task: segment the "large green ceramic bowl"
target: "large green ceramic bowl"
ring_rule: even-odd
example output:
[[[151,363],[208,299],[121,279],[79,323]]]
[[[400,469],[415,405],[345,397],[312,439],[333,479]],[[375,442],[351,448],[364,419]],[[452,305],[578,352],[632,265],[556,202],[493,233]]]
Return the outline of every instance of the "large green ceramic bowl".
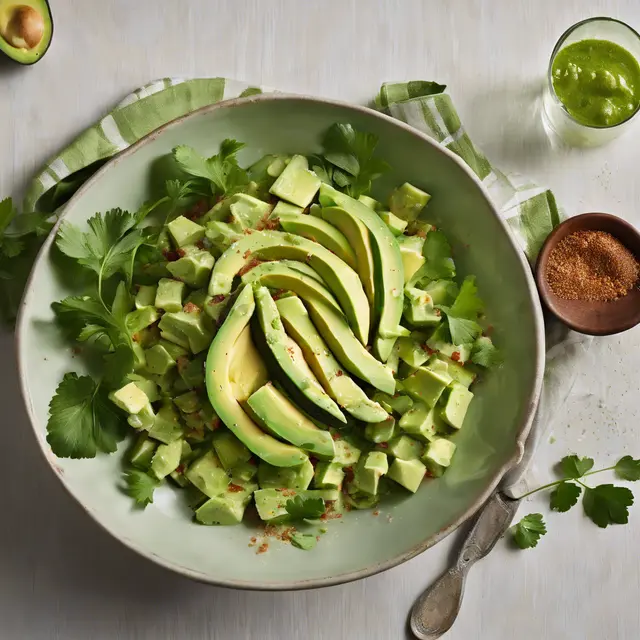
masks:
[[[52,233],[37,260],[23,303],[18,332],[20,368],[24,398],[35,434],[49,465],[69,492],[100,525],[126,545],[155,562],[190,577],[219,585],[263,589],[284,589],[317,587],[349,581],[379,572],[407,560],[441,540],[476,511],[512,465],[519,460],[541,386],[544,341],[540,306],[529,267],[478,179],[454,154],[402,123],[368,109],[317,99],[279,95],[269,95],[225,102],[199,110],[156,131],[105,165],[68,203],[63,218],[82,226],[93,213],[115,207],[135,209],[151,195],[152,177],[159,160],[178,144],[192,145],[206,154],[216,153],[219,143],[228,136],[248,143],[240,156],[241,163],[251,162],[266,153],[312,153],[318,151],[321,134],[336,120],[379,135],[379,153],[393,169],[378,187],[381,193],[406,180],[432,193],[428,217],[453,240],[459,274],[475,273],[505,363],[501,368],[486,375],[474,389],[476,395],[459,438],[453,465],[443,478],[425,483],[419,491],[382,507],[380,515],[354,511],[330,523],[329,531],[311,553],[274,541],[267,552],[258,556],[248,541],[258,530],[250,525],[211,527],[195,525],[178,492],[168,487],[157,492],[155,502],[142,512],[119,489],[124,442],[116,454],[88,460],[57,459],[46,442],[48,404],[64,371],[78,371],[81,366],[55,326],[51,303],[71,293],[74,284],[57,269]]]

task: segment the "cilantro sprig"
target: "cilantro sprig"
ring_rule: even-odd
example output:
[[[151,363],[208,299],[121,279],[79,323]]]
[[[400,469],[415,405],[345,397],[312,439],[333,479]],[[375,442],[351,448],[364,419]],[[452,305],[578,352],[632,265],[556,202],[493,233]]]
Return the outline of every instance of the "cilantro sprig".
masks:
[[[286,510],[293,520],[316,519],[323,515],[325,511],[325,504],[323,499],[319,497],[303,497],[298,495],[293,498],[288,500],[285,505]]]
[[[126,494],[133,498],[136,504],[143,509],[149,504],[153,502],[153,497],[155,489],[160,486],[161,482],[147,473],[138,469],[130,468],[124,472],[124,477],[125,485],[124,490]]]
[[[550,508],[554,511],[565,513],[577,504],[581,496],[584,513],[593,523],[602,528],[616,524],[627,524],[629,516],[629,508],[634,502],[634,496],[629,488],[606,483],[593,487],[587,484],[585,479],[593,475],[612,470],[619,479],[630,481],[640,481],[640,460],[627,455],[619,459],[615,465],[592,471],[595,463],[592,458],[569,455],[560,460],[559,468],[562,478],[537,488],[521,496],[521,499],[546,489],[553,489],[550,494]],[[529,514],[512,528],[515,543],[522,549],[536,546],[540,537],[546,534],[546,528],[541,514]]]

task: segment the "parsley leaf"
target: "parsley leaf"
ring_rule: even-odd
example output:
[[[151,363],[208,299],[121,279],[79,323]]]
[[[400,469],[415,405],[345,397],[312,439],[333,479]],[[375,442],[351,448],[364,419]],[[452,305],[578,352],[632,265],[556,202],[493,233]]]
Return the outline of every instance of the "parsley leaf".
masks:
[[[526,516],[512,528],[515,542],[521,549],[536,547],[540,538],[547,533],[545,524],[542,515],[538,513],[534,513]]]
[[[475,364],[488,368],[498,365],[502,363],[502,356],[489,337],[479,336],[475,342],[472,350],[471,361]]]
[[[310,519],[318,519],[325,511],[325,506],[323,498],[313,498],[309,497],[305,498],[298,495],[293,498],[288,500],[285,505],[286,510],[291,517],[295,520]]]
[[[628,455],[620,459],[615,466],[615,472],[618,477],[625,480],[632,481],[640,480],[640,459],[634,459]]]
[[[380,159],[373,156],[378,143],[378,136],[371,133],[358,131],[349,124],[342,124],[336,123],[329,128],[325,134],[323,141],[323,157],[333,168],[330,173],[325,167],[320,167],[323,174],[322,180],[331,179],[350,196],[356,198],[370,191],[372,181],[389,170],[389,165]]]
[[[628,507],[632,505],[634,501],[632,492],[627,487],[619,487],[609,484],[605,484],[592,488],[586,488],[583,500],[583,507],[586,515],[597,525],[603,529],[612,524],[626,524],[628,521]]]
[[[566,512],[577,503],[582,491],[581,487],[571,482],[562,482],[553,490],[550,496],[550,505],[551,509],[560,512]]]
[[[161,483],[156,479],[143,471],[131,468],[124,472],[125,485],[125,492],[134,499],[138,506],[144,509],[149,504],[153,502],[153,495],[155,490]]]
[[[79,377],[74,373],[67,373],[57,388],[56,392],[49,405],[49,419],[47,425],[47,440],[54,454],[60,457],[83,458],[94,458],[98,451],[113,453],[125,435],[124,424],[101,385],[88,376]]]
[[[576,455],[570,455],[563,458],[560,463],[560,467],[563,475],[566,478],[574,478],[572,479],[580,478],[593,468],[594,462],[593,458],[586,457],[580,458]]]

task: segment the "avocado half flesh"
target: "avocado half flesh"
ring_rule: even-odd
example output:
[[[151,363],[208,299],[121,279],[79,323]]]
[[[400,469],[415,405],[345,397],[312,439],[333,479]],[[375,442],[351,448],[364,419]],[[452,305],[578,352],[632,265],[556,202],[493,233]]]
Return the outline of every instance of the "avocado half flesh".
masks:
[[[48,0],[0,0],[0,50],[13,60],[24,65],[30,65],[39,61],[47,51],[51,43],[53,32],[53,21]]]

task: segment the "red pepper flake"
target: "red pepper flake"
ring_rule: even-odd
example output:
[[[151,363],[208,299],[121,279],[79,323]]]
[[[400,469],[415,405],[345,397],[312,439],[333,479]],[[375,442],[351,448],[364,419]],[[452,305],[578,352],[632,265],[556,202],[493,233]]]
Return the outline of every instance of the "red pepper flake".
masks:
[[[257,466],[257,462],[254,458],[250,458],[248,461],[248,463],[254,466]]]
[[[227,216],[226,221],[226,223],[231,224],[235,223],[236,219],[235,216],[231,213]]]
[[[232,483],[231,482],[228,486],[227,491],[233,493],[241,492],[245,490],[243,486]]]
[[[373,510],[373,516],[377,516],[376,517],[380,515],[380,511],[379,510],[375,510],[374,512]]]
[[[191,302],[188,302],[185,306],[184,304],[183,311],[186,313],[198,313],[202,310],[198,306]]]
[[[421,344],[420,346],[427,354],[432,355],[435,353],[436,353],[436,351],[432,349],[426,344]]]
[[[335,441],[342,439],[342,436],[337,432],[332,432],[331,435],[332,439]]]
[[[196,248],[197,247],[202,250],[205,250],[206,248],[203,240],[201,240],[195,243]]]
[[[423,230],[420,230],[415,233],[415,234],[417,237],[426,238],[427,233]]]
[[[336,377],[339,377],[344,375],[343,371],[342,370],[338,370],[336,373]]]
[[[293,347],[290,346],[286,348],[287,351],[293,360],[294,355],[295,357],[295,352],[293,348]]]
[[[352,467],[350,466],[349,466],[344,468],[345,478],[346,476],[347,481],[351,481],[352,480],[354,476],[354,472]]]
[[[162,253],[166,260],[170,262],[176,261],[179,257],[177,252],[166,249],[163,249]]]
[[[183,474],[185,469],[185,468],[184,464],[180,464],[175,470],[175,472],[179,474]]]
[[[246,259],[251,255],[251,251],[250,250],[246,250],[244,254],[243,253],[243,258]]]
[[[270,217],[271,211],[263,216],[256,226],[256,230],[260,231],[265,230],[275,230],[280,226],[280,222],[278,217]]]
[[[284,289],[278,289],[272,293],[272,299],[275,301],[279,300],[286,292],[286,290]]]
[[[208,425],[211,431],[215,431],[217,429],[221,427],[222,423],[219,417],[216,417],[210,421]]]
[[[388,447],[388,443],[386,442],[380,442],[382,443],[378,443],[378,446],[383,449],[387,449]]]
[[[255,258],[250,261],[238,272],[238,276],[242,277],[244,275],[260,264],[261,264],[262,261],[256,258]]]
[[[435,315],[439,317],[441,316],[441,310],[437,308],[435,308],[434,311]]]
[[[291,489],[283,489],[282,491],[282,495],[286,497],[289,497],[297,495],[297,493],[295,490]]]
[[[305,258],[305,260],[307,263],[311,262],[313,256],[311,254],[307,254]]]
[[[424,477],[427,478],[432,478],[434,477],[432,472],[428,469],[426,469],[425,472]]]
[[[218,294],[218,295],[213,296],[209,302],[210,305],[217,304],[224,302],[226,298],[226,296],[222,294]]]
[[[242,230],[244,235],[249,235],[253,233],[253,229],[248,228],[246,228]]]
[[[185,256],[186,255],[186,251],[183,249],[181,248],[176,250],[177,255],[181,258]]]
[[[320,520],[326,521],[328,519],[328,515],[325,513],[320,516]]]
[[[199,201],[185,213],[185,217],[186,217],[192,220],[195,220],[201,217],[207,212],[209,208],[209,203],[205,198]]]
[[[181,371],[187,366],[188,366],[189,362],[188,358],[185,356],[179,356],[176,361],[177,365],[179,371]]]
[[[137,332],[132,335],[132,340],[135,342],[139,342],[141,338],[140,339],[140,334]]]
[[[250,540],[252,543],[256,543],[257,542],[257,538],[255,537],[251,537]]]
[[[451,356],[451,359],[456,362],[459,362],[461,358],[461,355],[459,351],[454,351]]]
[[[266,553],[269,547],[268,543],[262,543],[258,548],[256,552],[257,554],[261,554]]]
[[[316,536],[316,541],[319,542],[320,540],[320,536]]]

